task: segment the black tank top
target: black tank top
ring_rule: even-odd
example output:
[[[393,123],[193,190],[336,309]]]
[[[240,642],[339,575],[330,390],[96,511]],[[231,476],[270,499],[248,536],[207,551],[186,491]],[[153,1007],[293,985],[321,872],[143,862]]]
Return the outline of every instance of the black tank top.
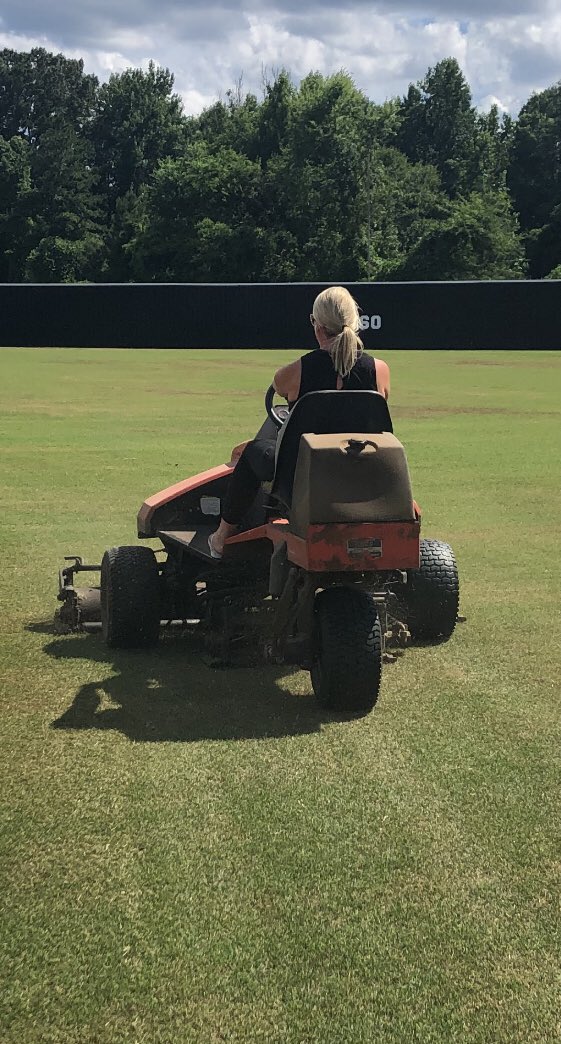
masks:
[[[337,375],[328,351],[317,348],[301,357],[301,379],[298,399],[308,392],[315,391],[337,389]],[[363,351],[358,357],[356,362],[349,374],[343,380],[343,389],[350,390],[377,390],[375,361],[373,357]]]

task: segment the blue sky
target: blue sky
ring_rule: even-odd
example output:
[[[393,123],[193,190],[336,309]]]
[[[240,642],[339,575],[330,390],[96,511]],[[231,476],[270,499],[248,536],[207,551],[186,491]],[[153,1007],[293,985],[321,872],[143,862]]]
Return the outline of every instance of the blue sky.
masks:
[[[450,55],[457,57],[472,89],[474,103],[486,110],[493,103],[515,115],[531,93],[561,80],[561,0],[539,0],[523,3],[518,0],[384,0],[378,4],[360,0],[310,2],[258,0],[235,4],[220,0],[189,2],[182,0],[40,0],[3,0],[0,10],[0,46],[26,50],[36,45],[84,59],[87,72],[94,72],[102,79],[131,65],[145,67],[150,59],[173,70],[187,112],[195,114],[243,78],[243,87],[260,95],[264,78],[286,67],[296,82],[312,69],[328,74],[344,67],[367,95],[377,102],[406,92],[409,83],[422,77],[429,66]]]

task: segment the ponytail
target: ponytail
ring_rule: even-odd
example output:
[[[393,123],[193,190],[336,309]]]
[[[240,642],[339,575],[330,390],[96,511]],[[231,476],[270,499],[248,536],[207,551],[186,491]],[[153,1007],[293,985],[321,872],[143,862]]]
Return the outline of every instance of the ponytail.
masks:
[[[341,332],[334,339],[330,351],[330,355],[337,374],[343,378],[348,376],[355,364],[359,355],[363,350],[363,346],[362,342],[353,329],[346,324]]]

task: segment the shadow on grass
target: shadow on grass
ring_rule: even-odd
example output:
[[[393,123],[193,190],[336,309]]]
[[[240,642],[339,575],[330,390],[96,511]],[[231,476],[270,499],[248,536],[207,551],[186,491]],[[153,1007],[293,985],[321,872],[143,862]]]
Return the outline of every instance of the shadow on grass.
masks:
[[[47,654],[57,660],[83,659],[96,662],[112,669],[109,675],[82,685],[67,710],[52,723],[52,728],[70,730],[118,730],[134,741],[181,741],[255,739],[309,734],[320,730],[323,722],[336,720],[340,717],[323,710],[311,695],[295,696],[279,685],[291,668],[266,666],[213,670],[203,659],[192,638],[167,637],[152,651],[110,650],[98,635],[65,636],[51,641],[44,647]]]

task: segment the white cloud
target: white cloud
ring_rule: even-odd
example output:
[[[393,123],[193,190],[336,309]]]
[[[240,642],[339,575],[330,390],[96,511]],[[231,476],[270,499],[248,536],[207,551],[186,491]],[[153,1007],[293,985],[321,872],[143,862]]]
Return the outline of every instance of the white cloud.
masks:
[[[293,36],[282,24],[281,19],[270,20],[252,15],[249,19],[249,32],[246,45],[240,39],[238,44],[241,54],[246,53],[253,65],[260,61],[266,66],[291,66],[299,78],[314,69],[325,66],[326,49],[324,43],[318,38]]]
[[[93,56],[95,67],[91,70],[102,79],[106,79],[106,74],[121,73],[133,63],[119,52],[94,52]]]
[[[120,28],[120,29],[109,32],[106,38],[108,45],[119,49],[123,49],[131,53],[136,53],[150,51],[154,46],[155,41],[153,35],[149,32],[132,29]]]
[[[3,0],[0,45],[24,51],[36,46],[84,58],[86,70],[104,78],[131,65],[146,67],[150,58],[171,69],[188,113],[199,111],[233,86],[242,74],[244,87],[260,95],[263,68],[273,71],[286,66],[296,81],[313,69],[328,74],[344,67],[364,92],[377,101],[405,93],[409,83],[420,78],[443,57],[456,56],[471,86],[475,103],[485,109],[494,103],[515,114],[532,92],[549,86],[561,77],[561,14],[556,0],[400,0],[399,6],[392,0],[350,0],[344,10],[329,0],[312,0],[303,6],[299,0],[283,0],[282,8],[264,0],[245,0],[243,8],[226,0],[211,0],[206,4],[176,0],[115,0],[83,0],[70,8],[66,0],[53,0],[48,6],[39,0]]]
[[[49,50],[58,50],[59,48],[46,36],[41,35],[31,36],[24,35],[7,31],[8,32],[0,32],[0,48],[5,48],[20,51],[26,51],[36,47],[43,47]]]
[[[501,114],[508,112],[508,107],[498,98],[494,95],[488,95],[481,99],[479,108],[486,113],[495,105]]]
[[[198,91],[190,88],[182,90],[180,85],[176,83],[176,88],[182,99],[184,110],[187,115],[196,115],[216,101],[216,97],[212,94],[205,95]]]

